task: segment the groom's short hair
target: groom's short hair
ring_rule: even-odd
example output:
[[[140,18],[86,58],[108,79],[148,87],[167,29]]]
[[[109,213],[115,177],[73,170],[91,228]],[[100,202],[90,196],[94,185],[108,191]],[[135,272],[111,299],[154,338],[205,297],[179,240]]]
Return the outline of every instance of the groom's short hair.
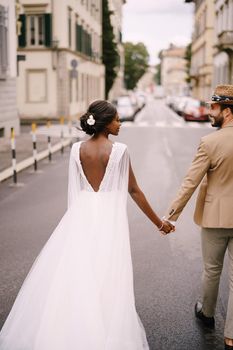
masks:
[[[221,111],[222,111],[227,108],[229,108],[230,109],[232,114],[233,114],[233,105],[231,104],[232,105],[224,104],[220,104],[220,107]]]

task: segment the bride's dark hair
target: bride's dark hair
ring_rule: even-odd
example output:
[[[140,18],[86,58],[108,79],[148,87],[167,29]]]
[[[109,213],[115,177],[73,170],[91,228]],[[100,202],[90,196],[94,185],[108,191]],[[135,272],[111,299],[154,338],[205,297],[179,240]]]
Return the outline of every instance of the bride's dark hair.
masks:
[[[112,122],[117,113],[116,107],[114,105],[107,101],[103,100],[97,100],[90,104],[90,105],[86,113],[82,115],[80,119],[80,123],[82,130],[86,132],[89,135],[97,134],[103,131],[106,126]],[[93,126],[88,124],[88,119],[90,120],[89,116],[93,116],[94,120]]]

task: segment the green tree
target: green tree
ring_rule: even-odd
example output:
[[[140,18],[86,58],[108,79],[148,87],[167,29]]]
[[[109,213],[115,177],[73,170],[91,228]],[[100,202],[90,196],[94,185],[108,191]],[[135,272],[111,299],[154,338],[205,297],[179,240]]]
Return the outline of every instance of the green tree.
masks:
[[[102,31],[103,29],[102,44],[103,53],[102,60],[105,67],[105,97],[107,98],[110,90],[112,86],[117,75],[117,67],[119,64],[119,56],[115,39],[113,29],[110,18],[113,12],[109,10],[108,0],[103,0],[102,11]]]
[[[137,83],[142,76],[146,71],[149,65],[149,54],[146,47],[143,43],[140,42],[136,44],[130,42],[126,42],[124,45],[125,55],[125,82],[126,88],[131,90],[135,88]]]
[[[191,66],[192,50],[192,44],[190,43],[191,44],[187,45],[185,55],[184,57],[186,60],[187,61],[186,66],[187,75],[186,82],[189,83],[191,82],[190,71]]]
[[[161,85],[161,63],[160,63],[155,66],[156,70],[155,77],[155,81],[157,85]]]

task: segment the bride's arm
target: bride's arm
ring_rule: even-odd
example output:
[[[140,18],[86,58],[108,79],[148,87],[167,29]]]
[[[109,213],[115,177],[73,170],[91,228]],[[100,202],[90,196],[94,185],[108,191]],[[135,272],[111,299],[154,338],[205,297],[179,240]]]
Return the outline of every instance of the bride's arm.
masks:
[[[165,233],[169,233],[170,232],[172,228],[169,224],[162,221],[156,214],[151,207],[144,194],[139,187],[132,169],[131,163],[129,163],[129,180],[128,191],[132,198],[138,206],[153,223],[159,228],[163,225],[162,229]]]

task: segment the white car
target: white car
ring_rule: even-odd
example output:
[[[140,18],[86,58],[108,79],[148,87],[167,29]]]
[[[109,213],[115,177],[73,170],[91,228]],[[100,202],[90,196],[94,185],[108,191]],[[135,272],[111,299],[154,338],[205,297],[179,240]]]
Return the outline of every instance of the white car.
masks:
[[[122,96],[118,98],[116,102],[117,102],[116,105],[118,113],[119,116],[121,121],[133,121],[134,119],[135,113],[135,109],[129,96]]]
[[[136,95],[138,106],[140,111],[144,106],[145,106],[147,101],[147,97],[146,94],[145,94],[142,92],[137,92]]]

